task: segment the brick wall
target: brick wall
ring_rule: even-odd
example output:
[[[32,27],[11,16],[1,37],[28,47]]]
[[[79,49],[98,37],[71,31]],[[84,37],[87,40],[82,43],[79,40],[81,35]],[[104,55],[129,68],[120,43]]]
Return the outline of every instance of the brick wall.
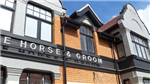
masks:
[[[75,82],[82,83],[99,84],[118,84],[117,74],[113,74],[109,73],[100,72],[89,70],[80,69],[76,68],[67,67],[67,82]],[[110,58],[114,58],[112,51],[112,48],[111,50],[110,45],[111,43],[102,39],[99,39],[98,36],[97,32],[93,32],[94,40],[95,50],[95,54],[100,55],[102,55]],[[66,27],[65,30],[66,34],[65,32],[65,38],[66,46],[77,49],[81,50],[80,35],[80,31],[78,30],[76,30],[69,28]],[[53,42],[55,45],[58,44],[62,45],[62,35],[61,30],[60,32],[61,26],[60,17],[55,15],[54,14],[53,33]],[[54,80],[54,83],[57,84],[63,84],[63,68],[64,67],[60,66],[61,79],[58,79]],[[116,57],[118,57],[117,54],[115,45],[114,44],[115,52]],[[95,74],[95,75],[93,74],[94,72]]]
[[[82,83],[97,84],[119,84],[118,81],[117,75],[115,74],[100,72],[88,70],[75,68],[68,67],[66,68],[67,74],[67,82],[73,82]],[[55,84],[63,84],[63,67],[61,65],[60,69],[60,73],[62,73],[61,75],[61,79],[60,80],[58,79],[54,80]],[[95,76],[94,74],[95,72]]]

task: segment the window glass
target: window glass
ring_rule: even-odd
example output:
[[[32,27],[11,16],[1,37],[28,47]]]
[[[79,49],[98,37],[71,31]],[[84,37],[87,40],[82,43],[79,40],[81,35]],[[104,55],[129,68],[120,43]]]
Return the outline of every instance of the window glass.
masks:
[[[142,39],[142,38],[131,34],[131,37],[133,45],[133,49],[135,50],[135,54],[140,57],[145,59],[149,59],[149,55],[147,49],[148,51],[147,43],[145,39]]]
[[[51,16],[51,12],[48,11],[43,9],[36,6],[34,6],[30,4],[28,4],[27,10],[27,14],[29,14],[37,17],[45,20],[51,22],[52,17]]]
[[[10,31],[11,25],[12,15],[12,11],[7,10],[2,8],[0,8],[0,29],[1,29],[5,30]]]
[[[87,51],[86,44],[86,40],[85,36],[81,35],[80,34],[81,44],[81,49]]]
[[[150,56],[148,52],[148,50],[149,49],[145,48],[146,55],[149,60],[150,60],[150,57],[148,56]]]
[[[94,53],[93,40],[94,39],[92,39],[88,37],[87,36],[87,41],[88,51]]]
[[[50,25],[46,23],[42,22],[41,27],[41,40],[43,40],[51,42],[51,36],[52,38],[51,34],[52,36],[51,31],[51,25]]]
[[[86,34],[86,28],[83,26],[81,26],[80,32]]]
[[[141,57],[142,57],[142,55],[141,50],[139,45],[135,45],[137,46],[138,56]]]
[[[123,48],[123,43],[121,43],[117,45],[119,56],[120,58],[124,56],[125,56],[124,47]]]
[[[1,78],[0,76],[1,80],[0,82],[2,83],[0,84],[2,84],[3,80],[3,73],[4,73],[2,69],[1,71]]]
[[[144,58],[147,59],[145,52],[144,47],[141,46],[141,50]]]
[[[48,11],[36,6],[29,4],[28,3],[27,12],[26,22],[25,31],[25,35],[28,36],[35,38],[39,39],[37,40],[42,40],[50,42],[52,42],[52,25],[51,21],[52,23],[52,18],[50,14],[52,13]]]
[[[36,74],[30,73],[30,79],[29,77],[30,81],[30,84],[42,84],[42,75],[40,74]]]
[[[5,4],[5,0],[0,0],[0,4],[4,4],[3,5]]]
[[[92,33],[91,29],[87,27],[81,26],[80,31],[81,47],[81,49],[89,52],[94,53],[94,45],[93,40]]]
[[[22,73],[20,77],[20,84],[27,84],[27,73]]]
[[[0,4],[4,5],[8,7],[13,8],[14,4],[14,0],[0,0]]]
[[[27,17],[26,20],[25,34],[27,36],[28,36],[32,37],[37,38],[37,20]]]
[[[51,79],[51,75],[44,74],[40,73],[42,74],[37,73],[23,72],[20,77],[20,83],[18,84],[52,84]]]
[[[143,82],[145,84],[150,84],[150,80],[148,79],[144,79]]]
[[[137,52],[136,48],[135,43],[133,43],[133,47],[135,55],[138,55]]]
[[[44,79],[45,77],[45,84],[51,84],[51,81],[49,80],[51,80],[49,75],[45,75]]]

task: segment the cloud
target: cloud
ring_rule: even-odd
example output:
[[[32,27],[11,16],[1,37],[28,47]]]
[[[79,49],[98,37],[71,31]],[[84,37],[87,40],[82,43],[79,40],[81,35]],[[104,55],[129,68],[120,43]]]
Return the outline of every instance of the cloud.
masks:
[[[116,17],[118,15],[113,15],[112,18]]]
[[[150,34],[150,5],[146,5],[148,6],[144,9],[141,9],[137,10],[138,13],[141,19],[142,20],[149,31]]]

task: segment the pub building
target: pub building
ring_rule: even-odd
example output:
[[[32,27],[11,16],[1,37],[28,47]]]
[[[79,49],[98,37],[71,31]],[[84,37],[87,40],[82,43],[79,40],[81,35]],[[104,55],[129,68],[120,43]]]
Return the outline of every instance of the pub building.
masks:
[[[150,84],[150,35],[144,23],[143,23],[134,7],[130,3],[125,4],[116,17],[104,24],[98,17],[88,3],[79,10],[73,10],[76,11],[69,16],[65,14],[67,9],[63,7],[62,1],[58,0],[52,1],[54,0],[0,0],[0,18],[1,40],[1,55],[0,59],[1,75],[1,84]]]

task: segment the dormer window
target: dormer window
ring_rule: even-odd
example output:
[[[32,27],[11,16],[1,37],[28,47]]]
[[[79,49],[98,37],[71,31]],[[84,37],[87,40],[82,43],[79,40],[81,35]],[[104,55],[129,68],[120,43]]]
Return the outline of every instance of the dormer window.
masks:
[[[51,42],[52,42],[52,16],[51,12],[42,8],[29,4],[27,6],[27,12],[26,17],[27,15],[26,19],[25,28],[25,36],[26,36],[39,39],[40,40]]]
[[[94,53],[94,49],[93,36],[92,30],[88,27],[86,26],[81,26],[80,31],[81,47],[81,49],[88,52],[93,53]]]
[[[132,34],[131,37],[132,41],[135,54],[140,57],[145,59],[149,59],[148,49],[147,45],[146,40],[143,39],[137,36]]]

